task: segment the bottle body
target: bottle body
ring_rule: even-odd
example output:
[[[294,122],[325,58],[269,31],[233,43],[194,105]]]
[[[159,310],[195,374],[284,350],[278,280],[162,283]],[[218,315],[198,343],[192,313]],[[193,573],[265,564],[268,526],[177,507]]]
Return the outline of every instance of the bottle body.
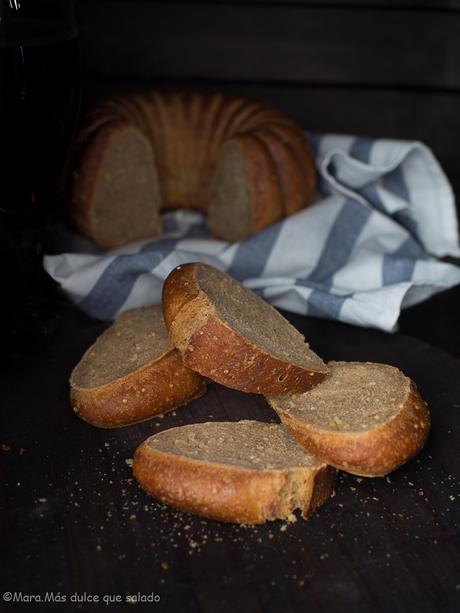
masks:
[[[49,310],[45,305],[50,282],[42,267],[43,238],[44,230],[57,211],[58,195],[78,115],[80,101],[78,40],[71,2],[31,0],[4,3],[0,2],[0,135],[0,273],[5,284],[5,299],[2,306],[3,338],[21,345],[20,338],[42,337],[49,327]]]

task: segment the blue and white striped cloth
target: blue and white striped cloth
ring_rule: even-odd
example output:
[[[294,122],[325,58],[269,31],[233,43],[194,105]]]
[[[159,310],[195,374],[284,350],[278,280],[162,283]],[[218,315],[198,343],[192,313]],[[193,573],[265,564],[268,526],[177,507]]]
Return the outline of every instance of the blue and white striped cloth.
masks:
[[[195,212],[182,210],[164,215],[164,234],[159,238],[141,241],[110,252],[103,252],[79,238],[78,249],[70,248],[74,252],[45,257],[45,267],[67,295],[90,315],[103,320],[110,320],[125,309],[160,302],[163,280],[176,265],[192,261],[206,262],[228,272],[276,306],[293,312],[391,331],[395,329],[401,308],[418,303],[435,293],[460,283],[460,268],[436,258],[447,255],[460,256],[457,220],[452,190],[439,164],[429,149],[421,143],[334,135],[313,135],[319,177],[318,203],[242,242],[233,244],[208,238],[205,217]]]

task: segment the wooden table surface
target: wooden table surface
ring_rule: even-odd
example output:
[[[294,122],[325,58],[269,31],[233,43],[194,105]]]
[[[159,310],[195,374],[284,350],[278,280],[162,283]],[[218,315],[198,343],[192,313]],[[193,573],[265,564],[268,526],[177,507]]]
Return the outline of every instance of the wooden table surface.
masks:
[[[330,322],[289,316],[325,359],[374,360],[397,365],[416,381],[432,412],[432,433],[421,455],[385,479],[361,479],[341,473],[334,496],[311,519],[290,524],[278,521],[257,527],[240,527],[189,516],[160,505],[144,493],[132,479],[130,463],[136,446],[149,435],[171,426],[206,420],[277,419],[262,397],[237,392],[212,384],[204,397],[163,418],[118,430],[99,430],[80,421],[69,408],[67,380],[71,369],[103,327],[80,316],[68,315],[47,351],[5,374],[1,386],[0,470],[1,540],[0,611],[71,610],[133,610],[128,600],[138,599],[142,610],[177,612],[274,612],[335,611],[356,613],[362,611],[423,612],[460,610],[460,419],[460,360],[404,335],[390,335]],[[24,596],[39,596],[53,600],[38,607],[24,601]],[[22,603],[5,603],[3,592],[21,592]]]

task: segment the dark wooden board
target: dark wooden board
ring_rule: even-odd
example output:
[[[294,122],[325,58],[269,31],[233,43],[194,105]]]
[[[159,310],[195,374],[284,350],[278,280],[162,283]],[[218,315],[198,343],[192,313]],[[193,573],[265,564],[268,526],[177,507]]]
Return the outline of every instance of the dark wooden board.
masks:
[[[101,76],[136,77],[200,78],[257,82],[265,81],[291,83],[384,85],[388,86],[460,89],[460,14],[452,12],[399,11],[311,7],[287,4],[275,5],[180,4],[116,2],[111,3],[96,1],[79,7],[83,69],[87,73]]]
[[[1,535],[2,566],[0,576],[1,593],[6,591],[45,595],[47,591],[66,595],[67,603],[55,604],[55,610],[132,610],[126,603],[118,607],[83,603],[79,608],[69,602],[72,593],[105,595],[156,594],[162,599],[158,605],[149,605],[148,610],[223,612],[385,611],[408,612],[458,611],[460,606],[459,547],[460,501],[460,362],[441,351],[403,335],[392,336],[330,322],[291,316],[292,321],[307,335],[313,345],[326,359],[382,360],[397,365],[415,379],[432,410],[433,428],[428,444],[419,457],[385,479],[362,479],[342,474],[334,497],[309,520],[289,525],[278,521],[264,526],[245,528],[203,520],[159,506],[132,481],[129,460],[140,441],[160,429],[194,421],[250,418],[270,420],[275,417],[262,398],[211,385],[207,395],[173,414],[125,429],[109,431],[95,429],[76,418],[69,408],[67,378],[72,367],[103,327],[81,317],[65,318],[57,338],[43,354],[6,373],[1,384]],[[29,603],[0,609],[32,611]]]

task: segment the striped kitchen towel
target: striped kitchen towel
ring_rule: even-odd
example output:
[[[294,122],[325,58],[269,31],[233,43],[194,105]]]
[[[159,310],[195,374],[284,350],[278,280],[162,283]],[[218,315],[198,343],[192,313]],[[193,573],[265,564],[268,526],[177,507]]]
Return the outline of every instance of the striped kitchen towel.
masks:
[[[421,143],[334,135],[313,135],[319,178],[318,200],[314,205],[242,242],[233,244],[208,238],[205,218],[199,213],[183,210],[164,214],[164,232],[161,237],[131,244],[109,252],[102,252],[88,241],[76,238],[63,255],[45,257],[45,267],[67,295],[90,315],[103,320],[110,320],[125,309],[160,302],[163,280],[175,266],[192,261],[206,262],[228,272],[276,306],[293,312],[391,331],[395,329],[401,309],[422,301],[435,293],[460,283],[460,267],[438,260],[441,255],[460,256],[456,211],[452,190],[439,164],[429,149]]]

